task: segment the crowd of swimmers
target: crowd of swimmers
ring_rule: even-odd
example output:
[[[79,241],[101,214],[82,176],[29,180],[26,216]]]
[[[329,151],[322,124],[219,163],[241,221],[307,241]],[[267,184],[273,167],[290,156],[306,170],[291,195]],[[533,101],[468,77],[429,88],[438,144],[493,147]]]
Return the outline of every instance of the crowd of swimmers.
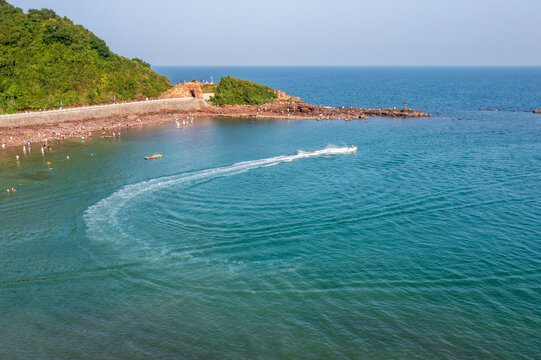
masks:
[[[187,120],[183,120],[181,124],[179,121],[176,121],[176,125],[178,129],[179,128],[182,126],[180,125],[185,126],[189,124],[193,124],[194,120],[194,117],[192,113],[189,113],[188,117],[187,115]]]
[[[42,155],[44,155],[46,151],[53,151],[52,147],[48,144],[48,140],[46,138],[44,139],[45,143],[41,147],[40,146]],[[31,154],[31,147],[32,143],[31,141],[27,141],[26,145],[23,145],[23,152],[26,156],[27,152]],[[5,189],[7,193],[13,193],[17,192],[17,189],[13,187]],[[7,144],[5,143],[7,142],[2,142],[2,149],[6,149]],[[17,155],[15,157],[18,163],[19,163],[20,157],[21,156]],[[51,166],[51,162],[46,162],[47,166]],[[70,159],[69,154],[68,156],[67,154],[66,159]],[[83,142],[86,138],[83,137]]]

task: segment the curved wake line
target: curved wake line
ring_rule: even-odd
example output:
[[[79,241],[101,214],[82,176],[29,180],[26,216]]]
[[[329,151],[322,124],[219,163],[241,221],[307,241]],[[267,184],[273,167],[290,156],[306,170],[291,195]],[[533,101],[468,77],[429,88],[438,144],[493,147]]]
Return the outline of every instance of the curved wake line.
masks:
[[[221,167],[199,171],[187,174],[186,173],[149,180],[126,186],[100,201],[86,210],[83,218],[91,235],[101,237],[104,235],[116,236],[110,230],[115,230],[124,235],[127,236],[118,223],[117,218],[118,212],[134,199],[144,194],[152,193],[167,187],[189,184],[193,184],[203,180],[240,174],[258,168],[274,166],[284,162],[291,162],[297,160],[322,156],[327,155],[342,155],[354,153],[354,150],[347,147],[340,147],[328,146],[327,148],[314,151],[305,151],[299,150],[296,155],[283,155],[264,159],[240,162],[229,166]]]

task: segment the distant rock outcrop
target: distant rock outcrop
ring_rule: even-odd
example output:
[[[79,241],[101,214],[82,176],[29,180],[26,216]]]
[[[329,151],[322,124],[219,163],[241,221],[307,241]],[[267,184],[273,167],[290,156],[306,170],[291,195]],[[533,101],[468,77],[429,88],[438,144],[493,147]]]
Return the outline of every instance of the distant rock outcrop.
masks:
[[[188,98],[190,97],[195,98],[203,98],[203,92],[202,88],[201,83],[197,82],[187,82],[189,83],[179,84],[173,87],[163,94],[162,97],[163,99],[180,98]]]

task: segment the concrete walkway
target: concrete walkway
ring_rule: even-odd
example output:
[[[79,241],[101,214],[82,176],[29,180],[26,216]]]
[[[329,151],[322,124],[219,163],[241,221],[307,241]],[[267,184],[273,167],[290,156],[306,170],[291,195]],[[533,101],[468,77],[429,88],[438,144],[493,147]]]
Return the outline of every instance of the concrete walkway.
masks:
[[[173,99],[153,100],[136,102],[113,104],[89,106],[59,110],[54,110],[3,115],[0,115],[0,128],[25,126],[42,124],[57,123],[67,121],[78,121],[87,119],[113,116],[156,111],[190,111],[210,106],[204,99],[184,98]]]

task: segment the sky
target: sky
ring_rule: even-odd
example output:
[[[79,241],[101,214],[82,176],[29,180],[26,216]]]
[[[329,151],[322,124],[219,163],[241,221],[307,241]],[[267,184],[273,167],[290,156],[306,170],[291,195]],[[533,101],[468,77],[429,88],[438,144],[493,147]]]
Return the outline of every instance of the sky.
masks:
[[[25,10],[33,8],[48,8],[84,26],[106,41],[113,52],[128,57],[138,57],[155,65],[342,65],[411,66],[541,66],[541,0],[277,0],[152,0],[94,0],[90,1],[60,0],[7,0],[12,4]]]

